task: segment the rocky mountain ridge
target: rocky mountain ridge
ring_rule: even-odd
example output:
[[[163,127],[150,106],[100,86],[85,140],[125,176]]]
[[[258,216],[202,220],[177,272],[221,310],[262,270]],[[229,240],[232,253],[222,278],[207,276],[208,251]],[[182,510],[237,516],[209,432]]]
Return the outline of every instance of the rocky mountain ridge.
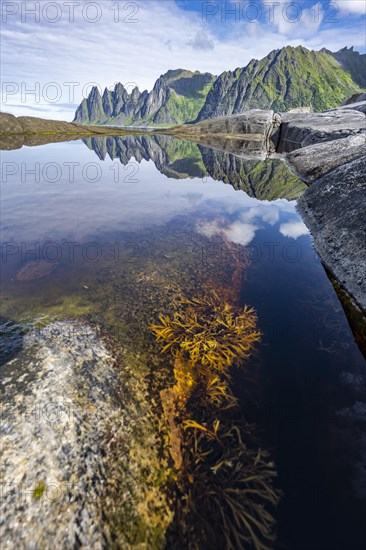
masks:
[[[366,54],[360,54],[351,48],[344,48],[335,53],[325,49],[318,51],[311,51],[301,46],[295,47],[288,46],[279,50],[274,50],[261,60],[251,60],[247,66],[223,73],[217,77],[209,73],[194,72],[181,69],[171,70],[158,78],[151,92],[146,91],[140,92],[136,86],[131,91],[118,82],[113,90],[105,89],[102,95],[98,88],[94,87],[87,98],[83,100],[76,112],[74,122],[103,124],[164,126],[202,120],[239,113],[252,109],[272,109],[276,111],[282,111],[305,106],[314,111],[321,111],[339,106],[353,94],[361,93],[366,86]]]
[[[293,108],[308,107],[317,112],[336,107],[342,103],[361,88],[362,76],[355,80],[362,66],[366,74],[366,56],[352,50],[341,50],[334,54],[328,51],[311,51],[301,46],[295,47],[288,46],[279,50],[275,50],[261,60],[251,60],[246,67],[222,73],[217,79],[211,89],[197,120],[201,121],[210,118],[235,114],[251,109],[272,109],[278,112],[283,112]]]
[[[140,124],[155,125],[180,124],[197,117],[205,101],[208,91],[217,77],[209,73],[192,72],[181,69],[169,71],[158,78],[151,92],[146,90],[141,93],[136,86],[130,91],[124,87],[122,83],[118,83],[113,90],[105,89],[102,95],[97,87],[93,87],[88,97],[82,101],[76,112],[74,122],[86,123],[90,122],[104,124],[108,123],[128,125],[136,125]]]
[[[191,142],[172,138],[162,135],[144,135],[136,136],[132,135],[124,137],[109,137],[105,138],[91,137],[82,140],[89,149],[93,150],[100,160],[104,160],[108,157],[112,160],[118,159],[123,165],[127,165],[131,161],[139,163],[143,160],[152,160],[159,171],[170,178],[178,179],[211,177],[215,180],[232,185],[235,189],[245,191],[249,196],[263,200],[274,200],[282,198],[293,200],[299,197],[305,191],[306,186],[299,178],[286,168],[286,164],[281,159],[267,159],[263,160],[245,157],[241,158],[236,155],[213,149]]]

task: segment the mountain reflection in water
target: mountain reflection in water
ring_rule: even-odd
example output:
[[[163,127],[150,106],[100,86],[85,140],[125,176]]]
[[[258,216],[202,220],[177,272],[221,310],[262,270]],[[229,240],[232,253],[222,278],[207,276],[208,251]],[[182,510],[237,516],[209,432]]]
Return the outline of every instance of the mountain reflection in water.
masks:
[[[105,160],[108,155],[111,160],[119,159],[122,164],[126,165],[133,160],[140,164],[142,160],[152,160],[159,171],[170,178],[178,179],[211,177],[215,180],[230,184],[237,190],[242,190],[251,197],[263,200],[272,200],[283,198],[290,200],[298,198],[306,190],[306,185],[293,174],[289,170],[283,161],[278,159],[261,159],[262,153],[262,142],[247,142],[242,157],[224,151],[206,147],[192,142],[164,136],[143,136],[139,135],[124,137],[91,137],[83,140],[87,147],[95,152],[100,160]]]

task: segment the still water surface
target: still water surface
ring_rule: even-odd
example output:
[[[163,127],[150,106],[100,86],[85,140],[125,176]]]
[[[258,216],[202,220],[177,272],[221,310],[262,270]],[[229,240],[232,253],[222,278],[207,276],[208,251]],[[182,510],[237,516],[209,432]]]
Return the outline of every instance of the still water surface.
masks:
[[[366,534],[364,519],[366,494],[364,457],[366,453],[365,420],[359,412],[365,402],[365,361],[358,347],[339,299],[313,247],[310,235],[296,210],[296,199],[306,187],[287,170],[282,160],[244,160],[232,155],[169,138],[132,137],[124,138],[99,138],[2,152],[1,229],[2,253],[2,318],[14,321],[45,315],[94,320],[112,331],[119,327],[121,338],[130,338],[143,348],[145,339],[139,336],[146,309],[158,316],[163,303],[178,288],[189,296],[199,295],[207,284],[227,284],[230,265],[250,256],[241,280],[232,283],[238,303],[255,307],[263,338],[251,363],[260,371],[261,390],[249,407],[275,457],[284,494],[280,508],[278,549],[362,549]],[[237,372],[234,377],[235,391],[248,411],[246,378]],[[34,275],[32,262],[40,260],[46,271]]]

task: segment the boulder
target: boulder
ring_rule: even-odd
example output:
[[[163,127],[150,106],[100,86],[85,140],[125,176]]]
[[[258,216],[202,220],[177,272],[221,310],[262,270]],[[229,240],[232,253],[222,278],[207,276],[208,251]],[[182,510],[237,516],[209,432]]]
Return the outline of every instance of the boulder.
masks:
[[[328,112],[341,110],[348,109],[354,110],[366,114],[366,100],[362,100],[364,101],[360,101],[341,106],[336,109],[333,109],[326,112]]]
[[[359,102],[366,101],[366,93],[363,93],[359,94],[355,94],[350,98],[343,103],[342,105],[346,106],[347,105]]]
[[[211,135],[187,136],[187,139],[204,147],[233,154],[248,159],[258,159],[265,160],[268,156],[268,141],[263,136],[253,135],[230,137],[219,134],[215,134]]]
[[[365,154],[366,148],[366,134],[358,134],[344,138],[308,146],[292,152],[287,155],[287,161],[295,171],[300,178],[309,183],[313,182],[332,170]]]
[[[321,113],[302,114],[292,113],[284,113],[282,116],[282,124],[279,131],[278,142],[277,148],[280,153],[293,151],[300,148],[317,143],[339,139],[366,132],[366,119],[363,113],[350,109],[346,109],[342,110],[338,110]]]
[[[176,127],[168,131],[163,129],[162,132],[183,135],[200,135],[219,134],[228,136],[247,135],[257,135],[269,138],[280,124],[280,116],[276,114],[271,110],[264,110],[254,109],[239,114],[226,116],[210,119],[194,124],[188,124]]]
[[[317,250],[324,263],[365,313],[366,309],[366,203],[366,158],[363,156],[336,168],[312,184],[298,202],[298,209],[314,237],[314,243]]]
[[[23,129],[17,118],[14,115],[6,113],[0,113],[0,134],[18,134],[23,132]]]

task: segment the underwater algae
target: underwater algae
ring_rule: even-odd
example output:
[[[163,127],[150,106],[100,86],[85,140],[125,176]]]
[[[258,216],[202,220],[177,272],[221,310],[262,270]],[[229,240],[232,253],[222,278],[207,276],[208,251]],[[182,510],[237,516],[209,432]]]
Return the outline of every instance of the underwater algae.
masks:
[[[216,467],[223,452],[223,446],[185,422],[194,421],[210,429],[216,420],[220,421],[218,436],[227,444],[223,430],[239,425],[242,440],[255,454],[244,453],[255,460],[259,446],[247,424],[242,419],[230,386],[228,359],[224,360],[221,371],[199,362],[192,368],[189,348],[184,355],[159,354],[159,344],[168,342],[161,340],[157,343],[148,326],[160,315],[173,316],[175,310],[190,319],[190,310],[200,310],[200,324],[207,314],[205,300],[211,300],[211,311],[213,318],[215,308],[224,316],[235,319],[240,311],[235,306],[249,260],[246,250],[218,237],[211,239],[190,231],[182,217],[181,223],[155,229],[139,236],[140,247],[132,261],[121,266],[108,259],[101,264],[67,266],[69,276],[58,284],[64,266],[60,266],[46,278],[19,283],[22,299],[15,302],[15,288],[9,286],[8,305],[19,319],[32,313],[47,313],[50,318],[82,318],[96,327],[115,357],[121,385],[120,409],[105,436],[106,496],[100,502],[105,519],[103,528],[106,545],[111,548],[202,548],[229,547],[221,535],[212,542],[207,522],[203,530],[200,509],[209,524],[217,520],[221,513],[214,499],[210,505],[198,498],[208,496],[200,487],[201,477],[205,487],[213,487],[217,479],[231,480],[234,475],[229,467]],[[196,468],[192,453],[196,432],[198,441],[198,453],[205,446],[216,449],[197,467],[205,469],[203,475]],[[255,315],[252,311],[253,333],[257,332]],[[192,303],[182,303],[181,296],[189,296]],[[228,518],[225,501],[218,500]],[[241,364],[235,353],[232,364]],[[223,314],[222,303],[230,307]],[[210,326],[203,323],[205,330],[209,332]],[[214,287],[213,293],[203,291]],[[182,245],[177,249],[177,238]],[[226,327],[220,327],[223,335]]]
[[[151,329],[154,333],[158,341],[163,339],[166,343],[161,352],[171,349],[172,354],[189,360],[192,366],[202,374],[211,370],[225,373],[235,360],[244,360],[250,353],[254,343],[260,341],[260,333],[256,328],[256,316],[254,310],[246,306],[239,315],[232,306],[227,303],[222,303],[217,293],[212,291],[203,298],[184,299],[180,300],[181,309],[174,313],[172,320],[169,316],[160,316],[161,325],[152,325]]]
[[[179,495],[176,514],[177,532],[174,537],[179,539],[179,547],[196,548],[236,548],[251,545],[258,550],[270,548],[275,538],[276,521],[273,514],[279,500],[279,495],[272,481],[277,474],[268,452],[262,450],[255,436],[255,426],[248,424],[244,418],[230,387],[230,369],[233,365],[242,366],[252,353],[255,345],[261,338],[261,333],[256,329],[257,318],[253,309],[246,306],[242,310],[226,302],[215,290],[208,290],[202,297],[190,299],[182,297],[177,300],[177,309],[172,317],[160,315],[160,325],[151,325],[150,328],[158,342],[163,342],[162,353],[170,351],[174,362],[175,387],[161,391],[163,408],[171,434],[170,439],[171,453],[177,472],[177,490]]]

